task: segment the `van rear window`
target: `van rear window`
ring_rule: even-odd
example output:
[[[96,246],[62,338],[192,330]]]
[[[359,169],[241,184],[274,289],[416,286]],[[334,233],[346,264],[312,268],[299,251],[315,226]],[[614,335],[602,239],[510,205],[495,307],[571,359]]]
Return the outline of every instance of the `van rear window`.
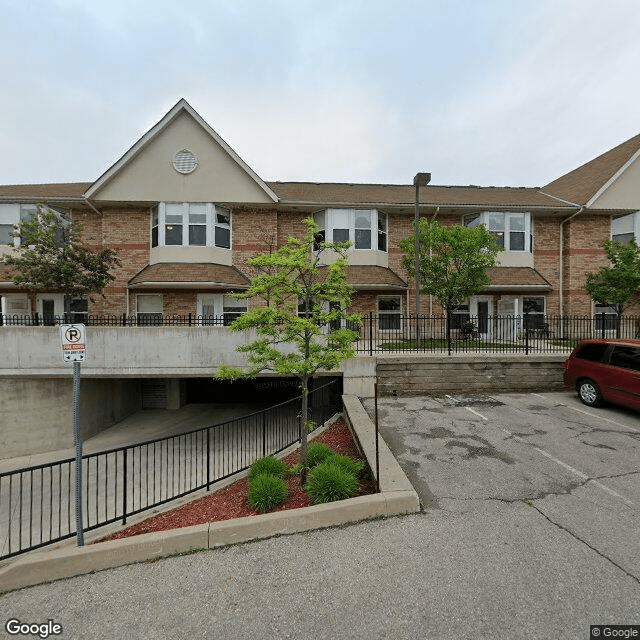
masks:
[[[587,343],[576,353],[575,357],[589,361],[596,362],[602,361],[604,355],[609,345],[602,343]]]

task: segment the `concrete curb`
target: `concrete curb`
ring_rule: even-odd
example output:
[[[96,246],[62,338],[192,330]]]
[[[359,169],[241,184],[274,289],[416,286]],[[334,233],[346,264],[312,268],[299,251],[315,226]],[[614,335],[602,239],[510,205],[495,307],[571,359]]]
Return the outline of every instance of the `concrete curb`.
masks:
[[[420,511],[418,496],[385,443],[379,439],[381,493],[353,498],[339,502],[200,525],[87,545],[81,548],[67,547],[28,554],[18,558],[0,570],[0,591],[8,591],[134,563],[155,560],[166,557],[281,535],[285,535],[356,522],[362,520]],[[356,396],[343,396],[346,420],[361,446],[371,469],[375,474],[375,447],[374,426]]]

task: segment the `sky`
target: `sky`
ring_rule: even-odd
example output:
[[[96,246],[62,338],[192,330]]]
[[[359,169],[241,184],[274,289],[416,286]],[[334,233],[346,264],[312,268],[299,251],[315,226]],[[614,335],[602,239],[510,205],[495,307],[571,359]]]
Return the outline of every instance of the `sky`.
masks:
[[[432,172],[432,184],[499,186],[541,186],[640,132],[640,5],[637,0],[217,0],[26,0],[0,0],[0,184],[94,181],[183,97],[263,180],[276,180],[410,184],[418,171]]]

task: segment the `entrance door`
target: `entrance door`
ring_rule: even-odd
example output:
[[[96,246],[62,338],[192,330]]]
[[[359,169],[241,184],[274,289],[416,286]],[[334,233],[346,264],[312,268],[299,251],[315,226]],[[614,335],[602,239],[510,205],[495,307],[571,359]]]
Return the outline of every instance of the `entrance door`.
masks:
[[[40,324],[50,326],[55,325],[57,319],[61,318],[64,313],[64,294],[38,294],[36,297],[36,306],[39,317]]]
[[[493,300],[491,296],[473,296],[470,301],[470,312],[471,318],[477,330],[479,337],[483,339],[489,338],[492,332]]]

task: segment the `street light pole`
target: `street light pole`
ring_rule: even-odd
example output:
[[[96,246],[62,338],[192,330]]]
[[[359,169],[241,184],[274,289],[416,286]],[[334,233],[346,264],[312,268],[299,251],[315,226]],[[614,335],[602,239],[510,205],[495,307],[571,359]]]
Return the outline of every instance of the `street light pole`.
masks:
[[[415,189],[415,304],[416,326],[416,348],[419,348],[420,334],[419,326],[420,304],[420,283],[419,279],[420,265],[420,251],[419,228],[419,190],[420,186],[427,186],[431,179],[431,173],[420,172],[415,175],[413,182]]]

